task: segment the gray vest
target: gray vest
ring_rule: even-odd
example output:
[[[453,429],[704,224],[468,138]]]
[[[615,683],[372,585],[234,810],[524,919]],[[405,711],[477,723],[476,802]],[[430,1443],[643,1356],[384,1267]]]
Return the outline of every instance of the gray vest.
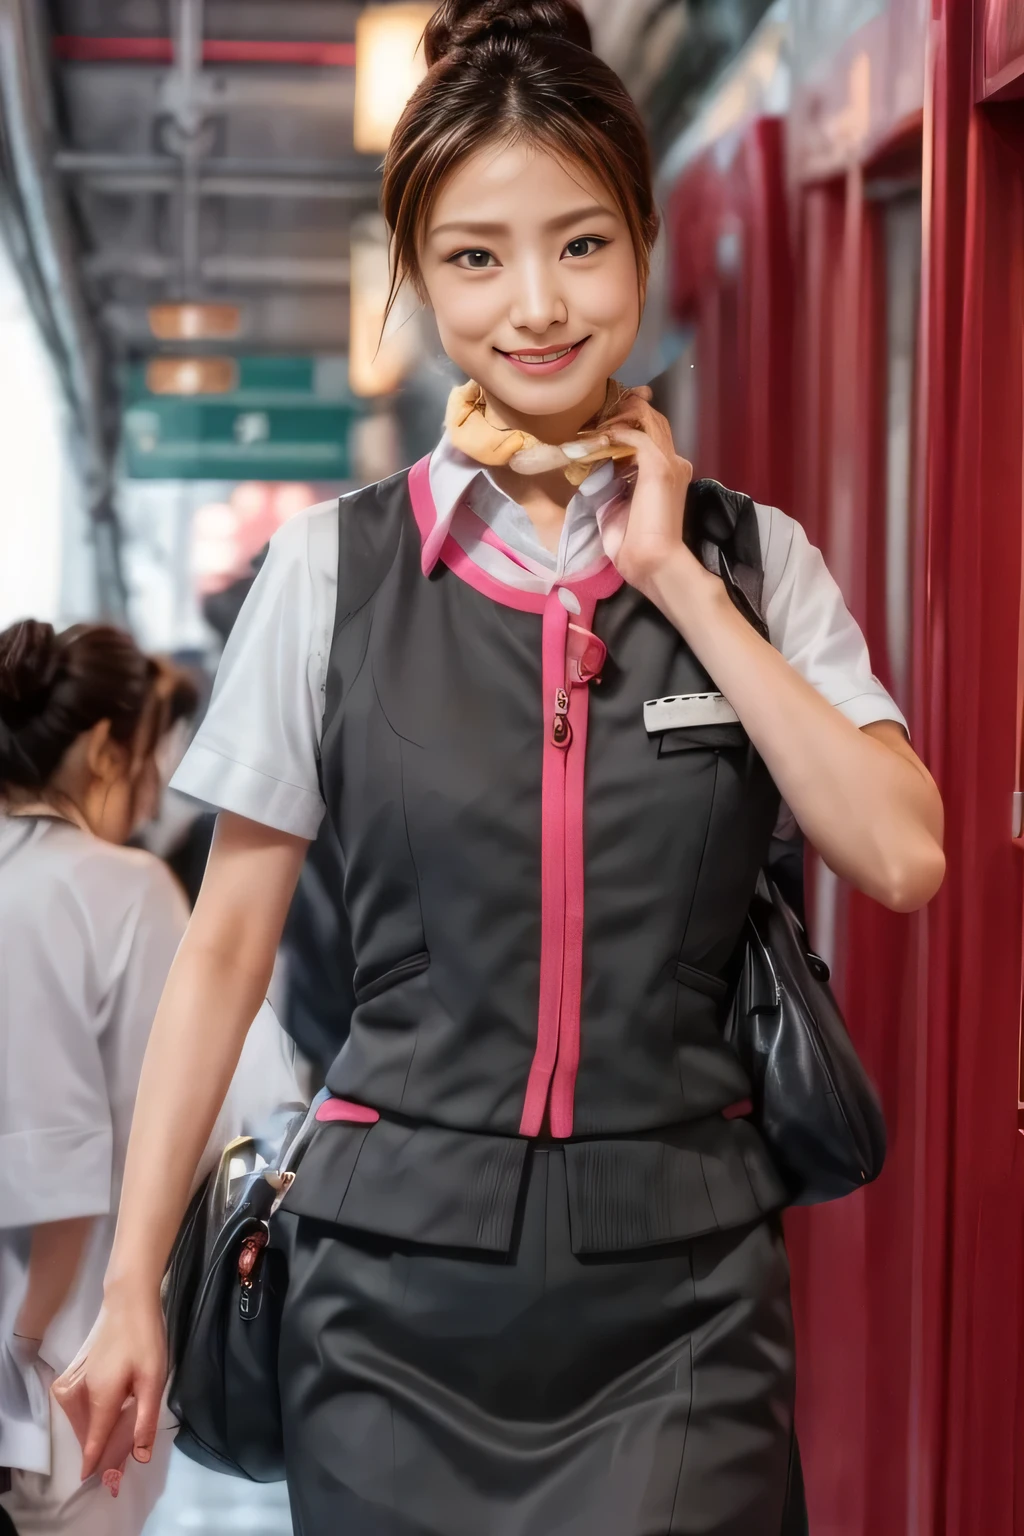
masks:
[[[425,576],[409,478],[404,474],[343,499],[339,508],[339,603],[329,667],[321,760],[324,797],[345,855],[344,899],[353,936],[356,1002],[349,1037],[326,1077],[331,1092],[353,1109],[319,1128],[287,1204],[304,1214],[404,1239],[502,1251],[508,1248],[524,1162],[536,1137],[565,1142],[574,1247],[581,1252],[648,1246],[755,1219],[783,1202],[783,1189],[754,1126],[721,1113],[749,1096],[749,1083],[719,1030],[730,965],[777,814],[778,793],[740,724],[648,730],[644,701],[714,690],[713,683],[681,636],[650,602],[610,573],[570,586],[571,600],[525,598],[445,559]],[[752,503],[703,481],[692,491],[687,526],[755,622],[761,559]]]

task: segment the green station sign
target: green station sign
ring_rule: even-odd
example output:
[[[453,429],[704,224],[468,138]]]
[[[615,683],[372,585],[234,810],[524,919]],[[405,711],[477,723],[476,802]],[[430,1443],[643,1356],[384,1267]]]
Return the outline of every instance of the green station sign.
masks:
[[[144,365],[129,367],[125,382],[122,446],[125,475],[137,479],[273,480],[345,480],[352,477],[350,434],[364,407],[348,390],[346,357],[239,357],[236,387],[229,393],[187,396],[150,393],[146,386]]]

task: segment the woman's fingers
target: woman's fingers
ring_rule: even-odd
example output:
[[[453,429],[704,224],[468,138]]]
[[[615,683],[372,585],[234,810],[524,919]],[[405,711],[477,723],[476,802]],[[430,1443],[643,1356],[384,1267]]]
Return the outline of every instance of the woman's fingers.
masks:
[[[155,1440],[163,1394],[163,1379],[157,1375],[149,1375],[136,1382],[137,1409],[132,1453],[137,1462],[149,1462]]]
[[[629,446],[635,451],[639,468],[657,472],[660,466],[666,470],[670,467],[668,458],[647,432],[634,427],[612,423],[604,425],[604,435],[613,443],[621,443]]]
[[[670,425],[665,417],[649,404],[650,391],[645,389],[643,397],[636,391],[636,399],[631,395],[623,400],[613,416],[601,423],[601,431],[607,431],[619,424],[644,431],[663,452],[674,455],[674,447]]]
[[[128,1392],[128,1384],[125,1383],[113,1389],[105,1389],[101,1394],[90,1389],[89,1400],[90,1410],[88,1431],[84,1444],[81,1477],[83,1482],[97,1471],[99,1462],[122,1412]]]

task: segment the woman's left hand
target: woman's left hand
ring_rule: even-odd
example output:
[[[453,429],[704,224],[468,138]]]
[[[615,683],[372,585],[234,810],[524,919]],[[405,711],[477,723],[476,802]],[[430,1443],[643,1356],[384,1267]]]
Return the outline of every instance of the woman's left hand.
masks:
[[[692,476],[692,464],[676,454],[668,421],[650,405],[647,390],[637,390],[624,399],[617,415],[601,424],[600,435],[610,443],[629,445],[636,454],[635,480],[631,499],[602,523],[602,538],[607,553],[627,582],[644,593],[668,559],[688,560],[696,571],[704,569],[683,543],[682,533],[686,495]]]

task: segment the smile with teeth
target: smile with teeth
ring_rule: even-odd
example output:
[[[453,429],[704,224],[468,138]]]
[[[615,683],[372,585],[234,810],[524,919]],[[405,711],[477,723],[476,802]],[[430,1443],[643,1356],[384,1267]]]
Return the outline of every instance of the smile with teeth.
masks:
[[[582,340],[557,349],[541,352],[535,350],[520,352],[506,351],[503,355],[513,361],[523,364],[537,366],[548,364],[562,360],[582,345]]]

